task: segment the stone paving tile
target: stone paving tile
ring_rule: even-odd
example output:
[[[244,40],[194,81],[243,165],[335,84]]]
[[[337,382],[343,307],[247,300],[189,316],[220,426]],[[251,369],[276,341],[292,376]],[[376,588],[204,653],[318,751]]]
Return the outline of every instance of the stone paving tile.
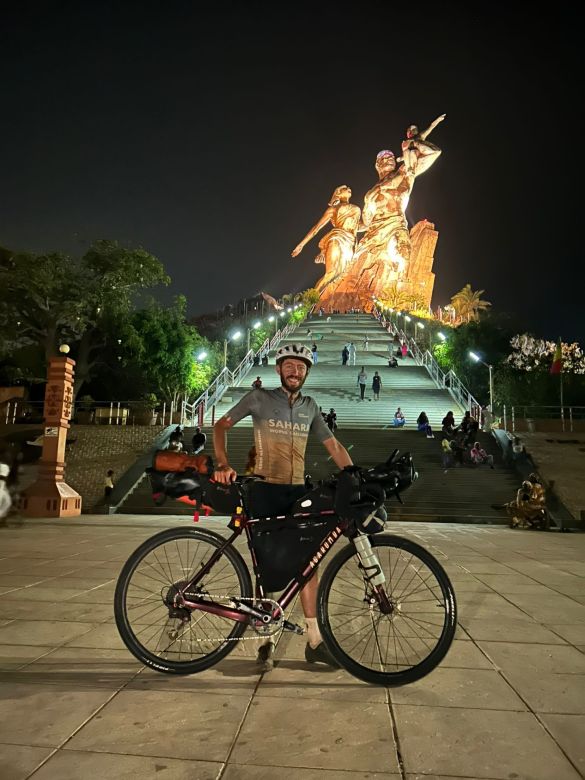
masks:
[[[97,626],[95,624],[82,622],[52,621],[40,620],[14,620],[10,623],[0,628],[0,644],[19,645],[29,645],[58,646],[84,634]]]
[[[21,588],[2,595],[0,603],[3,604],[7,601],[37,601],[54,603],[60,600],[66,600],[78,595],[82,592],[79,588],[72,589],[56,587],[50,582],[38,585],[32,585],[25,588]]]
[[[316,699],[341,702],[348,701],[383,704],[388,700],[385,688],[370,685],[352,676],[344,670],[324,670],[312,667],[305,662],[287,658],[277,663],[273,671],[264,675],[257,691],[257,696],[284,699]]]
[[[585,644],[585,624],[579,623],[572,625],[551,623],[549,627],[569,642],[573,644]]]
[[[585,777],[585,747],[584,743],[585,727],[585,715],[544,714],[539,716],[541,720],[549,730],[554,738],[583,775]]]
[[[0,644],[0,670],[5,671],[13,671],[18,669],[44,655],[53,651],[53,647],[34,645],[30,646],[24,645],[10,645]]]
[[[476,643],[468,639],[455,639],[452,644],[445,658],[441,663],[441,668],[478,669],[494,669],[493,665],[477,645]]]
[[[60,750],[46,762],[42,768],[34,775],[34,780],[86,780],[93,777],[99,780],[134,780],[138,778],[164,780],[216,780],[223,764],[206,761],[197,761],[168,758],[121,755]]]
[[[241,764],[234,764],[230,762],[222,776],[222,780],[274,780],[279,777],[288,780],[398,780],[401,776],[397,773],[363,772],[358,770],[354,771],[346,771],[322,769],[308,769],[292,767],[258,766],[260,765],[248,766]]]
[[[0,599],[0,617],[7,619],[34,620],[41,619],[47,621],[74,621],[90,623],[94,623],[113,618],[113,610],[111,605],[103,604],[93,604],[89,605],[77,604],[71,604],[67,602],[51,603],[45,602],[38,604],[27,600],[13,601],[5,599]]]
[[[508,779],[513,778],[528,778],[538,780],[578,780],[579,774],[532,714],[527,712],[508,712],[473,709],[395,705],[394,710],[397,722],[400,745],[406,773],[435,776]]]
[[[36,767],[51,754],[53,748],[47,748],[4,744],[0,744],[0,777],[3,780],[25,780]]]
[[[185,676],[160,673],[150,669],[146,668],[128,684],[127,689],[171,692],[176,691],[202,693],[221,693],[227,695],[239,695],[252,696],[260,680],[260,675],[253,660],[249,659],[235,658],[231,655],[209,670]]]
[[[310,712],[304,707],[305,716],[300,717],[299,707],[292,707],[288,698],[257,697],[252,703],[229,761],[238,764],[286,767],[301,767],[309,769],[352,770],[375,772],[399,773],[399,768],[388,710],[386,704],[345,701],[341,708],[338,700],[311,700]],[[282,769],[279,775],[287,776]]]
[[[565,645],[553,645],[480,641],[479,646],[493,661],[497,667],[506,671],[516,671],[525,672],[529,670],[537,675],[543,672],[585,674],[585,660],[578,650],[573,647]]]
[[[127,650],[89,649],[62,647],[31,661],[12,676],[19,682],[33,683],[35,682],[52,684],[57,681],[65,684],[94,687],[120,688],[133,679],[143,667]]]
[[[531,621],[525,617],[522,621],[475,619],[459,615],[460,620],[465,630],[476,642],[481,640],[494,641],[552,644],[567,644],[562,638],[535,621]]]
[[[113,690],[78,690],[77,686],[70,686],[59,684],[47,686],[14,682],[0,681],[0,721],[2,725],[2,739],[7,743],[38,746],[57,747],[99,709],[112,696]]]
[[[116,626],[113,622],[107,622],[99,625],[94,625],[91,630],[77,635],[71,639],[66,643],[68,647],[72,647],[102,649],[115,649],[126,650]]]
[[[200,693],[195,696],[191,692],[138,690],[123,690],[68,742],[64,749],[152,756],[163,756],[211,761],[225,761],[232,743],[250,700],[250,696]]]
[[[392,703],[402,705],[420,705],[438,707],[453,707],[473,709],[525,711],[527,707],[497,671],[486,669],[467,669],[463,675],[459,670],[439,667],[422,679],[414,683],[391,690],[390,694]]]
[[[544,713],[575,714],[585,714],[585,674],[554,673],[530,670],[504,670],[505,677],[534,712]]]

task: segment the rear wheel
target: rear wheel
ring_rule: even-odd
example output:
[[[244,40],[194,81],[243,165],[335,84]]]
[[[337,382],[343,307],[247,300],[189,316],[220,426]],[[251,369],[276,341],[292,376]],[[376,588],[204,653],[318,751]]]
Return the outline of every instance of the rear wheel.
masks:
[[[174,597],[183,591],[186,585],[226,540],[218,534],[197,529],[180,528],[167,530],[147,540],[129,558],[118,579],[114,600],[116,624],[126,646],[139,660],[158,671],[177,674],[191,674],[207,669],[229,654],[245,631],[247,624],[203,611],[173,606]],[[202,580],[185,594],[185,598],[194,602],[198,596],[219,605],[229,606],[231,597],[249,598],[253,595],[250,574],[240,554],[230,545]]]
[[[390,602],[390,611],[387,615],[382,611],[373,588],[364,576],[354,545],[347,546],[337,553],[323,575],[318,592],[318,620],[323,637],[336,660],[353,675],[370,683],[387,686],[397,686],[414,682],[432,671],[445,656],[452,642],[456,626],[456,603],[452,586],[446,573],[436,559],[418,544],[398,536],[382,535],[369,538],[386,580],[383,587]]]

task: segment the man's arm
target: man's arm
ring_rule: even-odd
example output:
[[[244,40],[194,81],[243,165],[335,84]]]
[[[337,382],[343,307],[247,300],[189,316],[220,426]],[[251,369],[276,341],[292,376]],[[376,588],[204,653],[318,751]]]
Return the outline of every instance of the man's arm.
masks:
[[[233,482],[237,475],[236,471],[229,466],[227,451],[227,440],[226,433],[233,424],[227,414],[219,420],[214,426],[213,431],[213,441],[216,463],[213,480],[226,484]]]
[[[353,462],[348,452],[342,444],[334,437],[331,437],[322,442],[324,446],[339,469],[343,469],[344,467],[353,465]]]
[[[433,121],[426,130],[419,134],[419,137],[424,141],[437,125],[441,122],[446,118],[446,114],[442,114]]]

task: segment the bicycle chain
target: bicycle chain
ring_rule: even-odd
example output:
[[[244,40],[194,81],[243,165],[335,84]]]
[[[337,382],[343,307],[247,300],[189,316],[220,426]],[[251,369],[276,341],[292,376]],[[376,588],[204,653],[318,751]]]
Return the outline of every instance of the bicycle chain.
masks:
[[[271,603],[280,612],[280,616],[277,620],[274,630],[262,632],[261,628],[268,628],[268,626],[254,626],[251,621],[249,625],[257,635],[225,638],[225,636],[213,639],[208,637],[204,639],[194,639],[189,640],[200,643],[219,641],[223,642],[228,641],[239,641],[264,639],[268,636],[275,636],[278,632],[282,633],[284,630],[284,613],[282,608],[275,600],[266,598],[260,600],[264,603]],[[235,597],[223,595],[207,594],[206,592],[205,596],[210,599],[222,599],[231,601],[233,603]],[[259,600],[255,597],[238,597],[236,601],[250,601],[255,602]],[[259,620],[253,615],[248,615],[250,621]],[[189,625],[191,621],[182,621],[181,625]],[[178,634],[175,638],[169,636],[174,641],[178,638]],[[191,609],[191,613],[198,611]]]

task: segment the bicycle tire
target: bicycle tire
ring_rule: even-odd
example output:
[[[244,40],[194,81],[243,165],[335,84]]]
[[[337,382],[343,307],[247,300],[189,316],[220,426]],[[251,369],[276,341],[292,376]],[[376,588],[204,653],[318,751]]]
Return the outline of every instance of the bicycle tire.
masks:
[[[246,623],[229,621],[225,618],[218,618],[226,621],[226,635],[215,649],[195,659],[180,661],[181,653],[179,648],[179,660],[163,658],[144,645],[135,632],[128,614],[129,609],[139,608],[141,604],[128,604],[128,591],[139,565],[152,553],[168,543],[175,542],[184,579],[185,577],[183,563],[178,541],[187,540],[187,556],[184,561],[189,562],[189,543],[204,544],[216,549],[225,542],[225,538],[211,531],[188,528],[167,529],[146,540],[130,557],[123,567],[117,582],[114,599],[114,608],[116,624],[122,640],[130,652],[144,664],[158,671],[171,674],[193,674],[204,670],[216,664],[231,652],[237,644],[236,640],[244,634],[247,627]],[[224,560],[232,567],[234,578],[234,588],[237,584],[239,592],[228,591],[227,595],[249,598],[253,595],[250,573],[240,553],[233,547],[227,547],[215,567]],[[199,616],[197,627],[201,621],[208,621],[210,625],[215,625],[208,613],[195,610],[190,614]],[[164,587],[171,587],[172,573],[167,553],[167,562],[171,577]],[[191,644],[211,641],[191,638]],[[161,594],[160,606],[168,611]],[[194,566],[198,546],[188,573]],[[222,576],[222,584],[226,584],[227,573]],[[150,571],[146,579],[154,579]],[[225,570],[225,565],[216,575]],[[231,630],[227,632],[227,626],[231,626]],[[172,652],[177,653],[176,647]]]
[[[392,617],[382,614],[378,608],[366,601],[367,584],[358,566],[359,560],[353,543],[336,553],[321,580],[318,593],[318,622],[323,637],[331,653],[341,666],[356,677],[372,684],[392,687],[412,683],[430,672],[443,660],[451,645],[456,630],[457,610],[455,596],[451,582],[439,562],[423,547],[407,539],[392,535],[370,536],[370,541],[386,577],[385,589],[396,609]],[[392,641],[395,651],[403,650],[403,642],[425,644],[425,631],[431,634],[431,627],[436,629],[436,644],[428,654],[417,663],[390,664],[382,657],[384,640],[387,651]],[[405,571],[412,575],[408,585],[418,576],[413,589],[407,596],[418,596],[417,587],[428,586],[419,574],[424,568],[434,579],[435,592],[430,588],[431,597],[411,600],[411,614],[403,609],[398,588]],[[369,666],[354,657],[361,646],[363,658],[369,641],[364,637],[370,621],[373,637],[372,661]],[[353,640],[360,634],[354,655],[345,646],[344,633],[360,625],[360,620],[364,627],[353,633]],[[342,592],[356,584],[364,589],[363,598],[356,600]],[[393,571],[389,552],[387,558],[389,570],[381,548],[391,548],[397,554]],[[384,638],[378,628],[380,624],[388,627],[388,636]],[[433,608],[433,603],[440,595],[442,602],[439,608]],[[402,629],[412,634],[409,638],[399,633]],[[416,560],[418,569],[411,567]],[[405,555],[411,558],[400,561]],[[353,582],[346,577],[355,577]]]

